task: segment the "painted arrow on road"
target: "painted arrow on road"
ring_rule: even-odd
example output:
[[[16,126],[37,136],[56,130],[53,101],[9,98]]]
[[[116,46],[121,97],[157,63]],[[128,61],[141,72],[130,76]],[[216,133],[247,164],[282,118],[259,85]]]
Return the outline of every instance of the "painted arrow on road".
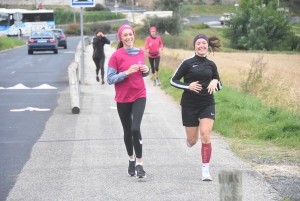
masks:
[[[13,109],[9,111],[13,112],[17,112],[30,111],[50,111],[50,109],[43,109],[31,107],[26,107],[28,108],[18,109]]]

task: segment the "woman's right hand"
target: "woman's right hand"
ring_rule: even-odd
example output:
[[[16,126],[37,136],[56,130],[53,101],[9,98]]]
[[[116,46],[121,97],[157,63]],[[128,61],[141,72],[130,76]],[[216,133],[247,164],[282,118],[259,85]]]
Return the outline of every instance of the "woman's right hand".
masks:
[[[126,75],[128,76],[138,71],[139,71],[139,65],[135,64],[133,65],[131,65],[128,70],[125,71]]]
[[[195,81],[195,82],[190,83],[189,88],[190,90],[195,92],[198,93],[202,90],[202,86],[197,82],[199,81]]]

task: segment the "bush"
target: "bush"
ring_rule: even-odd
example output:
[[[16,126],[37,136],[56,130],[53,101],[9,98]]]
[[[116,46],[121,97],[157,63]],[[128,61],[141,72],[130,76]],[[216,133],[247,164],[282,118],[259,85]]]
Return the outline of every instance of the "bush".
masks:
[[[299,51],[300,53],[300,42],[297,46],[296,51]]]
[[[287,39],[284,44],[285,48],[285,49],[293,51],[300,51],[296,49],[298,48],[297,47],[300,43],[300,37],[296,35],[292,32],[291,32],[289,36],[288,38],[287,36]]]
[[[209,28],[209,25],[208,25],[204,23],[200,23],[196,24],[193,24],[189,25],[191,28],[196,29],[204,29]]]
[[[67,34],[70,35],[81,35],[81,29],[79,24],[72,23],[74,24],[69,24],[67,29],[63,31]],[[83,29],[83,33],[84,35],[89,34],[93,33],[92,32],[89,28],[85,27]]]

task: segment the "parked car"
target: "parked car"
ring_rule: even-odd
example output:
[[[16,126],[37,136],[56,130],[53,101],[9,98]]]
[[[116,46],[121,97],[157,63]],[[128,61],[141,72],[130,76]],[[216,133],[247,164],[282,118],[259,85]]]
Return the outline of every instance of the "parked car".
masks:
[[[56,37],[52,31],[50,30],[40,30],[36,31],[32,31],[29,38],[27,43],[28,49],[28,54],[33,54],[34,51],[53,51],[55,55],[56,54],[58,53],[58,42]]]
[[[58,46],[60,47],[64,47],[64,49],[67,49],[67,36],[62,29],[52,29],[52,30],[57,38],[58,40]]]
[[[220,17],[220,21],[221,25],[226,24],[226,23],[224,22],[229,21],[231,20],[234,15],[235,17],[235,13],[222,13],[224,14]]]

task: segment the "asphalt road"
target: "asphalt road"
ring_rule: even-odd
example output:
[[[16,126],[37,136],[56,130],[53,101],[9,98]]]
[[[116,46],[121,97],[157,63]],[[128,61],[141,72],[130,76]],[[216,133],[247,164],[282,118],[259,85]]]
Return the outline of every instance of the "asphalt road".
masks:
[[[16,180],[25,163],[30,157],[32,147],[40,137],[43,132],[46,123],[53,113],[53,111],[57,106],[57,101],[59,97],[59,92],[66,89],[69,85],[67,69],[71,62],[74,61],[74,54],[80,38],[78,37],[68,38],[68,49],[59,49],[58,55],[51,52],[36,52],[32,55],[28,55],[26,46],[0,52],[0,123],[0,201],[5,199]]]

